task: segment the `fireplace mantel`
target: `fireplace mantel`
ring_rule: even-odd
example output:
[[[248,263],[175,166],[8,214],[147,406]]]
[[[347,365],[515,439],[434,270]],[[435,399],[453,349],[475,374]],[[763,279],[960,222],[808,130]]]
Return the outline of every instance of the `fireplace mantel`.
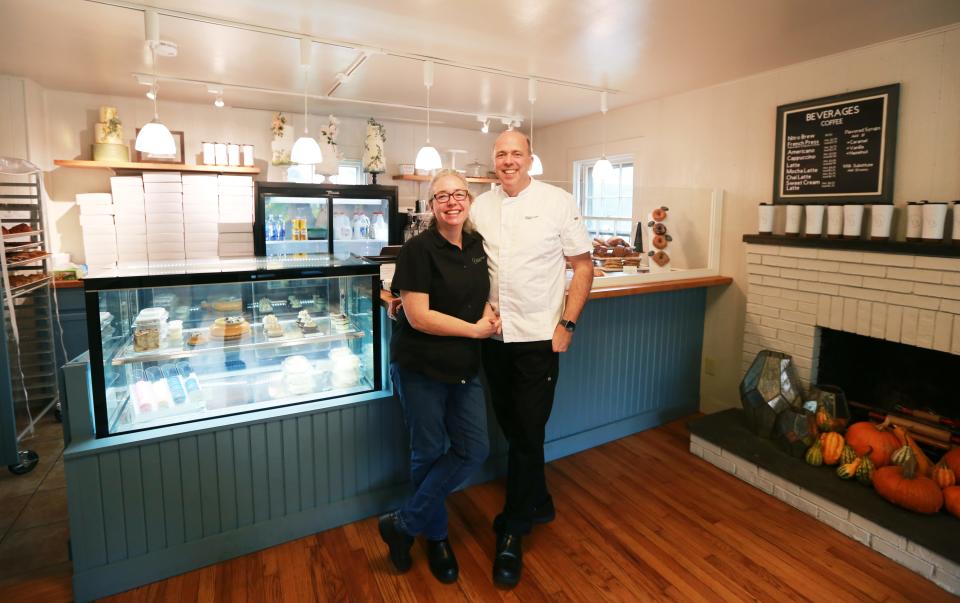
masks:
[[[753,244],[858,251],[882,253],[903,254],[923,256],[960,258],[960,245],[953,245],[941,242],[932,243],[899,241],[875,241],[863,239],[832,239],[820,237],[814,237],[810,238],[798,236],[772,235],[749,234],[742,237],[743,242]]]

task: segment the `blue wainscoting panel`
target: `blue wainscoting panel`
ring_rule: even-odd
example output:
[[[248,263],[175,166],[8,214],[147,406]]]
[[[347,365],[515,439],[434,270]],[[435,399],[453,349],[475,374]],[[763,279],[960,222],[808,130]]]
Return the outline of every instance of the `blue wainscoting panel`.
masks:
[[[76,599],[83,602],[370,516],[394,507],[408,491],[408,436],[399,405],[387,390],[377,395],[359,396],[335,408],[292,407],[198,423],[195,428],[161,430],[94,441],[79,437],[64,451]],[[580,319],[571,351],[561,356],[561,371],[553,413],[547,429],[547,454],[550,460],[627,435],[697,410],[705,290],[686,290],[590,301]],[[68,411],[89,408],[88,366],[80,361],[65,366]],[[493,478],[505,470],[506,444],[489,408],[491,459],[470,483]]]

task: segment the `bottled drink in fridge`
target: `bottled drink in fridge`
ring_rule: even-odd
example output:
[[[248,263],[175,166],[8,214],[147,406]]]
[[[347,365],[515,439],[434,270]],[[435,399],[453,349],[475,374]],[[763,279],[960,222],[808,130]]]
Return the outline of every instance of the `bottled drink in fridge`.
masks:
[[[358,210],[354,215],[353,222],[353,239],[365,239],[369,238],[370,222],[369,218],[362,212]]]
[[[382,212],[374,212],[374,217],[372,227],[372,238],[379,241],[386,241],[388,238],[388,229]]]

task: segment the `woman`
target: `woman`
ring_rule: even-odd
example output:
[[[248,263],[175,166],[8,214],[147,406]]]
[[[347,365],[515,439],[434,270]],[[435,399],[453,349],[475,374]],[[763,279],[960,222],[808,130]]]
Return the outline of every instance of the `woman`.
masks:
[[[445,500],[485,459],[488,453],[485,398],[479,378],[481,340],[499,332],[500,321],[487,302],[490,281],[481,237],[474,233],[468,218],[473,198],[463,177],[453,170],[441,170],[431,182],[433,220],[429,229],[409,240],[400,252],[392,285],[402,302],[391,341],[391,376],[410,431],[411,455],[411,480],[416,491],[395,511],[379,517],[379,533],[389,547],[391,560],[399,572],[406,572],[411,566],[410,548],[416,535],[425,536],[430,569],[437,579],[448,584],[458,578],[458,565],[448,539]]]

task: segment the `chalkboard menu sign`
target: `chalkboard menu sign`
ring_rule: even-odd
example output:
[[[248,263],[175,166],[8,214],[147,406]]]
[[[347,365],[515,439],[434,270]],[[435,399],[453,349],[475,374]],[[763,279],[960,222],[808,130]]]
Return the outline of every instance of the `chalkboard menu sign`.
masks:
[[[777,113],[776,159],[773,202],[797,204],[854,203],[892,203],[892,199],[899,92],[899,83],[881,87],[779,106]]]

